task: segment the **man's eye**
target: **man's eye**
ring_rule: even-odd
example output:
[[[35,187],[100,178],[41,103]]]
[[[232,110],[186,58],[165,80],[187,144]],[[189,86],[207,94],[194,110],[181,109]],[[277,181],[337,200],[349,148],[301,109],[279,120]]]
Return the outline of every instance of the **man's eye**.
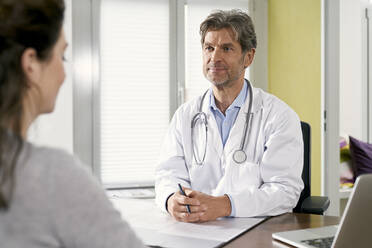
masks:
[[[232,49],[229,47],[224,47],[224,49],[223,47],[224,51],[230,51]]]
[[[209,51],[213,51],[213,47],[209,46],[207,46],[206,48],[205,46],[205,50]]]

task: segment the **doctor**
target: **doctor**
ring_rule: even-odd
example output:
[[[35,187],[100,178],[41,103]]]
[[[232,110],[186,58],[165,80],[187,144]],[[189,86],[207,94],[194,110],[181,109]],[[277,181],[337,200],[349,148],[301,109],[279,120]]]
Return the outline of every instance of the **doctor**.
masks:
[[[301,175],[303,163],[303,147],[300,121],[296,113],[276,97],[254,87],[249,81],[244,79],[245,70],[253,61],[256,45],[256,36],[251,18],[243,12],[236,10],[218,11],[209,15],[200,27],[203,61],[203,71],[206,78],[212,83],[211,88],[199,97],[184,104],[177,110],[172,120],[164,142],[159,165],[156,170],[156,200],[158,205],[179,221],[188,222],[203,222],[225,216],[240,217],[247,217],[269,215],[276,215],[292,211],[296,204],[303,186]],[[178,183],[182,185],[186,195],[179,193]]]

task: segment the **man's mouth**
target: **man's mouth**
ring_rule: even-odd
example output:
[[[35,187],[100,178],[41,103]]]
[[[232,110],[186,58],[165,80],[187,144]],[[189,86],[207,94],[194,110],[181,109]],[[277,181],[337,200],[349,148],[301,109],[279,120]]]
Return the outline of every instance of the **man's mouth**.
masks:
[[[221,66],[216,66],[218,67],[209,67],[208,70],[212,72],[220,72],[226,70],[226,68]]]

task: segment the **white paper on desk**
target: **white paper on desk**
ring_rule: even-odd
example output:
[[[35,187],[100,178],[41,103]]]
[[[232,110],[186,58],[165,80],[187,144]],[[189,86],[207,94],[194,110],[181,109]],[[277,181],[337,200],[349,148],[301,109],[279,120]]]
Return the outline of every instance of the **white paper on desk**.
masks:
[[[171,245],[177,241],[177,247],[181,247],[179,241],[183,238],[187,239],[187,245],[191,248],[191,241],[197,243],[199,247],[214,247],[222,243],[229,241],[241,233],[251,228],[264,220],[264,217],[258,218],[222,218],[217,220],[204,223],[185,223],[176,221],[167,214],[162,212],[155,204],[154,199],[112,199],[113,204],[121,213],[123,217],[134,229],[147,245],[157,245],[167,247],[175,247]],[[163,240],[156,242],[156,239],[165,239],[172,236],[172,240],[168,240],[168,243]],[[205,246],[200,245],[204,242]]]
[[[108,197],[111,198],[131,198],[144,199],[148,199],[155,198],[155,195],[154,188],[137,188],[139,189],[135,189],[115,190],[107,190],[106,192]]]

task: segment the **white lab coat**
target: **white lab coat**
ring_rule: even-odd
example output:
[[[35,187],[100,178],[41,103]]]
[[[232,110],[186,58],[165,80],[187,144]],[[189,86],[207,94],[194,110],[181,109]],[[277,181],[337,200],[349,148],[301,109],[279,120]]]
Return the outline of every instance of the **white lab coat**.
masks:
[[[197,165],[193,156],[191,141],[191,120],[197,112],[202,96],[196,98],[180,106],[173,117],[162,148],[159,164],[156,169],[156,203],[165,211],[166,201],[170,194],[178,190],[177,184],[180,183],[184,186],[210,195],[217,196],[228,194],[234,203],[236,217],[245,217],[275,215],[291,211],[296,205],[303,187],[301,176],[303,165],[303,142],[299,117],[291,108],[278,98],[259,89],[252,87],[253,93],[253,99],[252,111],[253,115],[249,137],[246,141],[246,148],[247,160],[242,164],[236,164],[232,158],[233,153],[240,145],[249,104],[249,94],[237,117],[224,147],[221,138],[214,116],[209,107],[210,92],[206,95],[202,108],[208,117],[208,133],[207,150],[204,164],[201,166]]]

